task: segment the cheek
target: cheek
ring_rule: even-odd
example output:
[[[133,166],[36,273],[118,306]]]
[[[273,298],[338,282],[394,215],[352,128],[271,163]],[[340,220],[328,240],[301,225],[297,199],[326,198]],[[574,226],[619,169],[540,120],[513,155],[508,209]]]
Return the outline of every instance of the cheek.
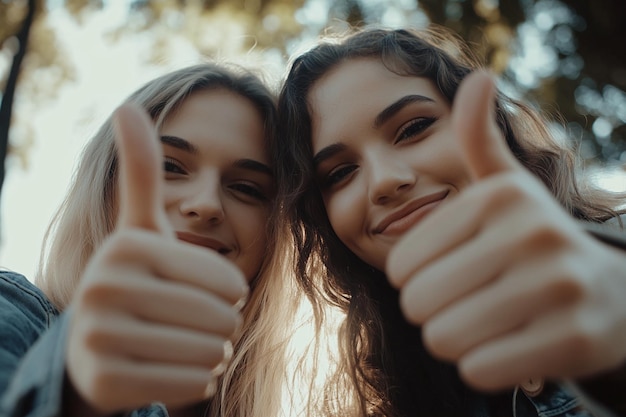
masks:
[[[423,160],[424,164],[420,169],[422,173],[428,176],[432,176],[435,181],[451,185],[459,191],[466,187],[470,183],[471,179],[469,173],[466,168],[466,163],[460,147],[456,138],[448,131],[444,132],[429,143],[430,147],[427,149],[421,149],[420,155],[437,155],[437,158],[430,158]]]
[[[174,221],[179,215],[179,208],[180,202],[184,197],[185,194],[182,185],[175,185],[165,182],[162,188],[163,202],[163,206],[167,217],[170,222]]]
[[[351,192],[341,193],[325,200],[325,204],[330,222],[335,232],[341,241],[357,256],[365,262],[381,270],[384,270],[385,260],[391,247],[390,243],[379,240],[373,239],[368,230],[370,224],[368,216],[368,207],[366,193],[363,189],[359,190],[354,187],[354,190],[344,190]]]
[[[163,181],[161,189],[164,203],[164,207],[170,207],[174,205],[187,195],[195,191],[191,190],[189,184],[181,181]]]
[[[443,178],[447,181],[446,182],[452,185],[459,191],[463,190],[467,185],[471,183],[471,177],[466,167],[466,163],[463,158],[463,156],[459,148],[456,149],[448,154],[443,154],[440,161]]]
[[[240,253],[235,262],[242,271],[248,280],[251,280],[257,273],[264,257],[266,245],[272,245],[267,240],[266,226],[270,214],[268,209],[256,208],[240,208],[240,210],[232,211],[235,215],[236,219],[231,221],[240,249]]]
[[[323,198],[329,220],[333,229],[342,242],[352,250],[355,251],[354,244],[363,233],[363,225],[365,221],[365,216],[366,208],[363,199],[365,192],[354,187],[347,187],[335,193],[331,196]]]

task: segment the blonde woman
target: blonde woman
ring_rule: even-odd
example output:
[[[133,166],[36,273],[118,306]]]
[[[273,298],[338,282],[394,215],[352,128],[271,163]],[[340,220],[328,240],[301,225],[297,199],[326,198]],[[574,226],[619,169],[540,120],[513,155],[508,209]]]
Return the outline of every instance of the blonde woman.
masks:
[[[203,64],[182,69],[153,80],[137,91],[101,128],[87,145],[68,194],[48,232],[44,258],[34,286],[18,273],[0,272],[0,415],[29,416],[115,415],[150,416],[270,416],[279,414],[286,326],[294,305],[276,256],[283,253],[284,232],[275,203],[275,184],[267,142],[274,139],[276,113],[273,95],[257,77],[239,69]]]

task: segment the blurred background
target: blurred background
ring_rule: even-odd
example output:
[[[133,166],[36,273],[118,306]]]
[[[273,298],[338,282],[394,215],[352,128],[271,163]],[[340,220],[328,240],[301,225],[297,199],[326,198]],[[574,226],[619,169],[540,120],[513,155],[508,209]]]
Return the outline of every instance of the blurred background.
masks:
[[[32,279],[46,225],[64,195],[82,145],[123,99],[141,84],[165,72],[201,61],[207,57],[227,60],[262,69],[269,81],[277,86],[283,76],[291,56],[310,47],[320,35],[344,31],[350,26],[373,24],[388,27],[410,26],[422,27],[431,22],[447,26],[477,47],[492,69],[502,76],[504,89],[515,97],[525,98],[550,113],[561,113],[562,121],[554,127],[579,150],[587,170],[603,187],[626,192],[626,47],[626,6],[623,0],[281,0],[139,0],[135,1],[103,0],[0,0],[0,83],[3,101],[12,63],[20,45],[18,35],[31,7],[34,12],[28,45],[15,91],[0,211],[0,266],[21,272]]]

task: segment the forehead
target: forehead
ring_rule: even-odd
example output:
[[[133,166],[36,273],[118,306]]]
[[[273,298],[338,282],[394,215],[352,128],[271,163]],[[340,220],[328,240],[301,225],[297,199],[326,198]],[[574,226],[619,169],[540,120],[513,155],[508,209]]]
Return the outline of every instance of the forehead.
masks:
[[[166,119],[161,128],[161,135],[169,134],[183,138],[200,148],[204,148],[212,152],[230,150],[231,152],[254,153],[257,160],[266,152],[264,122],[260,113],[251,100],[226,89],[221,88],[195,91],[186,98],[177,110]]]
[[[378,58],[358,58],[342,62],[317,81],[310,90],[308,97],[313,130],[314,148],[317,137],[335,137],[346,125],[366,122],[371,126],[378,113],[395,101],[408,94],[420,94],[438,100],[443,100],[442,95],[429,79],[421,77],[399,75],[387,69]]]

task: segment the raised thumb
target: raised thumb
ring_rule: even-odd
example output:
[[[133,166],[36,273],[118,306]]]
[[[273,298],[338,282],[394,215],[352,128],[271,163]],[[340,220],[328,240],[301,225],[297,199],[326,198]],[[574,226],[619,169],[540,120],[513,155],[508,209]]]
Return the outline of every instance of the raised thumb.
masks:
[[[508,147],[502,133],[496,124],[495,113],[495,86],[493,76],[486,71],[480,70],[468,75],[459,87],[452,107],[452,122],[455,133],[459,139],[465,162],[468,169],[474,180],[479,180],[488,176],[515,169],[520,169],[521,166]]]
[[[162,152],[153,123],[145,111],[136,104],[124,104],[116,110],[114,115],[115,137],[118,152],[119,172],[119,216],[118,227],[140,228],[168,234],[172,234],[164,212],[162,189]]]

